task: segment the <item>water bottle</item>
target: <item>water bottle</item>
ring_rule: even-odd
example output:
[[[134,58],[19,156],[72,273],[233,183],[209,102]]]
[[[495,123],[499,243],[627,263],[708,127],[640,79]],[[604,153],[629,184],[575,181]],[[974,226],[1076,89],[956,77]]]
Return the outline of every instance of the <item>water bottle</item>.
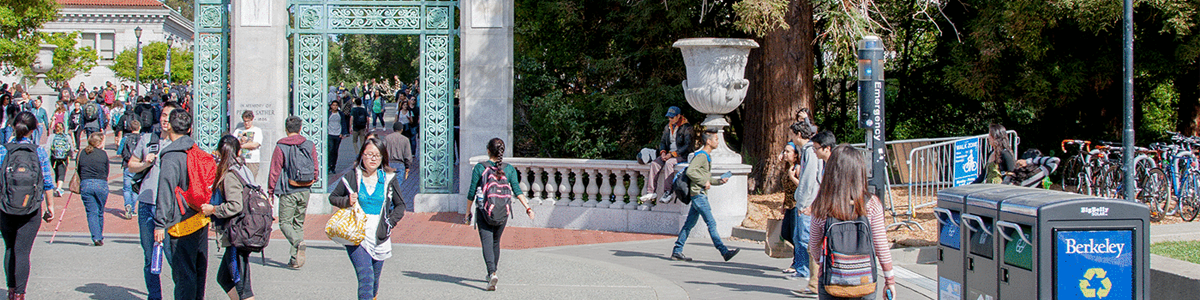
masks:
[[[153,247],[151,261],[151,267],[150,272],[153,274],[160,274],[162,270],[163,255],[162,252],[162,242],[156,242]]]

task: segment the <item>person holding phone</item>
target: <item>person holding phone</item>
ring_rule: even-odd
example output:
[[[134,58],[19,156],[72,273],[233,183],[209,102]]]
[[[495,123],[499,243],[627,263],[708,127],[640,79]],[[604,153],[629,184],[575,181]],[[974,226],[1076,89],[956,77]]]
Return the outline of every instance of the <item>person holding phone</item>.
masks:
[[[701,216],[707,225],[713,244],[720,252],[725,262],[731,259],[741,250],[736,248],[730,249],[725,246],[719,236],[706,192],[713,185],[720,185],[728,182],[728,178],[714,179],[711,175],[711,158],[709,153],[718,146],[718,132],[714,130],[707,130],[702,136],[703,148],[695,153],[685,173],[691,181],[688,189],[689,195],[679,195],[679,197],[689,196],[691,200],[691,205],[684,224],[675,243],[670,259],[681,261],[691,261],[692,259],[683,255],[682,250],[690,232]]]

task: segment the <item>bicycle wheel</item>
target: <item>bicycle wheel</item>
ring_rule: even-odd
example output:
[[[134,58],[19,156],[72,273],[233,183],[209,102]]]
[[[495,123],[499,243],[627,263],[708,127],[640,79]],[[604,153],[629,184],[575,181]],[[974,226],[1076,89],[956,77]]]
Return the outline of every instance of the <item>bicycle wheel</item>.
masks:
[[[1064,191],[1071,192],[1083,193],[1081,186],[1084,181],[1082,176],[1079,175],[1083,172],[1083,161],[1081,157],[1077,156],[1073,156],[1066,161],[1063,166],[1062,177],[1060,188]]]
[[[1147,204],[1150,210],[1150,217],[1152,221],[1160,221],[1164,216],[1160,202],[1165,202],[1167,199],[1168,190],[1166,173],[1158,168],[1154,168],[1138,174],[1140,178],[1139,183],[1140,190],[1138,199],[1142,202]]]
[[[1198,199],[1197,190],[1197,181],[1200,181],[1200,172],[1194,171],[1194,170],[1190,172],[1188,180],[1192,182],[1186,183],[1192,191],[1187,195],[1179,200],[1179,209],[1180,217],[1185,221],[1190,222],[1196,219],[1197,216],[1200,211],[1200,199]]]

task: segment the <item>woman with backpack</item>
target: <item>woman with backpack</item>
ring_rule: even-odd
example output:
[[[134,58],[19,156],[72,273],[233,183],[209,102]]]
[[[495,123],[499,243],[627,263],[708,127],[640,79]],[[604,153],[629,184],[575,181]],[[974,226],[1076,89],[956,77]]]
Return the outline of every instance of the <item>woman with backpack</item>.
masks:
[[[372,127],[378,127],[383,128],[386,124],[383,118],[385,109],[384,108],[384,100],[381,93],[377,89],[374,93],[374,101],[372,101]],[[375,125],[377,120],[379,125]]]
[[[364,230],[366,237],[357,245],[346,245],[346,250],[358,280],[358,299],[365,300],[377,297],[384,261],[392,256],[391,236],[392,230],[402,218],[406,209],[405,203],[400,193],[400,182],[394,169],[389,166],[387,150],[382,140],[370,137],[364,141],[358,153],[353,170],[344,174],[329,197],[330,204],[339,208],[347,208],[359,206],[367,216]]]
[[[205,214],[214,217],[215,231],[219,247],[225,247],[225,252],[217,272],[217,282],[232,300],[243,299],[255,299],[251,286],[251,279],[249,267],[250,263],[248,259],[250,251],[239,249],[231,243],[227,228],[229,220],[245,211],[246,200],[244,196],[247,188],[246,183],[253,182],[253,177],[240,154],[241,146],[239,139],[231,135],[226,135],[220,139],[217,149],[219,153],[215,179],[212,189],[215,195],[220,195],[222,201],[216,205],[208,204],[201,205],[201,211]]]
[[[71,134],[66,133],[63,123],[59,122],[54,125],[53,134],[50,139],[50,160],[55,177],[54,177],[57,188],[54,193],[54,197],[59,197],[63,192],[63,182],[66,173],[66,169],[70,159],[75,151],[73,138]]]
[[[1013,173],[1017,168],[1017,160],[1008,137],[1008,133],[1004,126],[993,123],[989,125],[989,132],[986,139],[991,149],[983,169],[977,178],[973,183],[1009,183],[1012,179]]]
[[[33,129],[37,127],[36,117],[31,112],[22,112],[14,116],[15,144],[0,145],[0,162],[12,168],[0,168],[0,179],[8,185],[0,199],[3,203],[0,210],[0,234],[3,238],[5,249],[5,273],[9,299],[24,299],[30,270],[30,255],[40,224],[38,217],[47,222],[51,221],[55,214],[55,204],[49,193],[55,187],[50,169],[49,157],[45,150],[37,146],[30,138]],[[40,172],[20,172],[18,167],[24,166],[33,167],[33,165],[40,166]],[[15,183],[26,180],[41,181],[41,186],[22,186]],[[21,202],[16,199],[31,199]],[[32,178],[40,176],[40,180]],[[15,170],[9,173],[8,169]]]
[[[879,199],[869,192],[867,175],[869,170],[865,153],[847,144],[842,144],[835,147],[826,163],[819,191],[812,205],[812,222],[810,227],[809,256],[814,261],[821,261],[818,287],[819,299],[875,299],[875,264],[876,258],[885,279],[884,291],[889,294],[894,294],[895,280],[891,255],[884,222],[884,210]],[[856,272],[837,272],[831,268],[853,265],[853,261],[834,264],[834,260],[841,260],[855,257],[871,266],[872,270],[866,277],[871,282],[867,285],[845,286],[834,283],[863,282],[860,278],[842,274],[852,274]],[[860,236],[856,239],[846,238],[830,241],[825,240],[827,232],[837,231],[839,236],[846,237],[862,228],[854,226],[868,226],[870,237]],[[849,253],[854,249],[874,249],[867,253]],[[798,296],[809,296],[808,290],[791,292]],[[827,254],[825,250],[836,251],[841,254],[837,258]],[[859,241],[873,245],[858,245]],[[851,292],[862,291],[858,294],[846,294]],[[860,274],[862,270],[852,269]]]
[[[78,154],[76,172],[80,185],[80,196],[85,206],[89,230],[94,246],[103,246],[104,209],[106,205],[109,192],[107,184],[109,169],[108,153],[103,149],[104,133],[95,132],[88,135],[87,146]]]
[[[481,247],[487,271],[488,291],[494,291],[498,282],[497,269],[500,250],[500,240],[507,221],[501,221],[497,224],[488,220],[491,216],[485,208],[490,206],[492,191],[484,191],[482,187],[491,183],[503,185],[505,181],[508,186],[510,195],[502,195],[501,199],[509,199],[504,203],[497,203],[507,206],[503,211],[511,211],[511,198],[518,198],[530,219],[535,219],[535,214],[519,186],[518,173],[511,164],[506,164],[502,162],[505,149],[504,141],[498,138],[492,138],[487,145],[489,160],[478,163],[474,166],[468,193],[468,199],[473,207],[468,214],[468,218],[474,217],[480,235]],[[490,210],[494,214],[502,209],[498,207]],[[484,178],[485,173],[490,178]]]

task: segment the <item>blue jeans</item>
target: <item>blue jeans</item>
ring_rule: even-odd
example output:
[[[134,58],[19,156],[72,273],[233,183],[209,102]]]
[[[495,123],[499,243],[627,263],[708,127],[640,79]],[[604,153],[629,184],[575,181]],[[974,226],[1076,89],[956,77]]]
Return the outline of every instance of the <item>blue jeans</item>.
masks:
[[[137,196],[136,194],[132,189],[133,173],[130,172],[128,168],[123,168],[123,195],[124,203],[126,207],[134,207]]]
[[[108,191],[108,186],[106,181],[101,179],[86,179],[81,181],[80,187],[82,200],[85,206],[86,216],[91,237],[93,241],[103,241],[104,209],[107,201]]]
[[[810,238],[809,227],[812,221],[812,216],[810,215],[797,214],[797,208],[792,208],[787,211],[787,213],[795,215],[794,219],[794,229],[792,233],[792,239],[795,247],[793,261],[791,267],[796,270],[796,277],[809,277],[810,273],[809,266],[809,260],[808,245]]]
[[[691,205],[683,227],[680,232],[674,247],[673,253],[681,253],[684,245],[692,228],[696,225],[698,218],[702,218],[706,224],[713,244],[719,252],[723,255],[729,251],[727,247],[723,244],[715,227],[716,223],[712,214],[707,195],[701,194],[691,196]]]
[[[155,205],[142,202],[138,202],[138,219],[140,243],[144,254],[144,277],[147,288],[147,300],[162,300],[160,275],[152,274],[150,270],[154,243],[153,234],[154,226]]]
[[[384,261],[374,260],[367,252],[367,250],[360,246],[345,246],[350,260],[354,268],[359,283],[358,288],[358,299],[363,300],[370,300],[375,298],[377,294],[379,286],[379,281],[384,263]]]

